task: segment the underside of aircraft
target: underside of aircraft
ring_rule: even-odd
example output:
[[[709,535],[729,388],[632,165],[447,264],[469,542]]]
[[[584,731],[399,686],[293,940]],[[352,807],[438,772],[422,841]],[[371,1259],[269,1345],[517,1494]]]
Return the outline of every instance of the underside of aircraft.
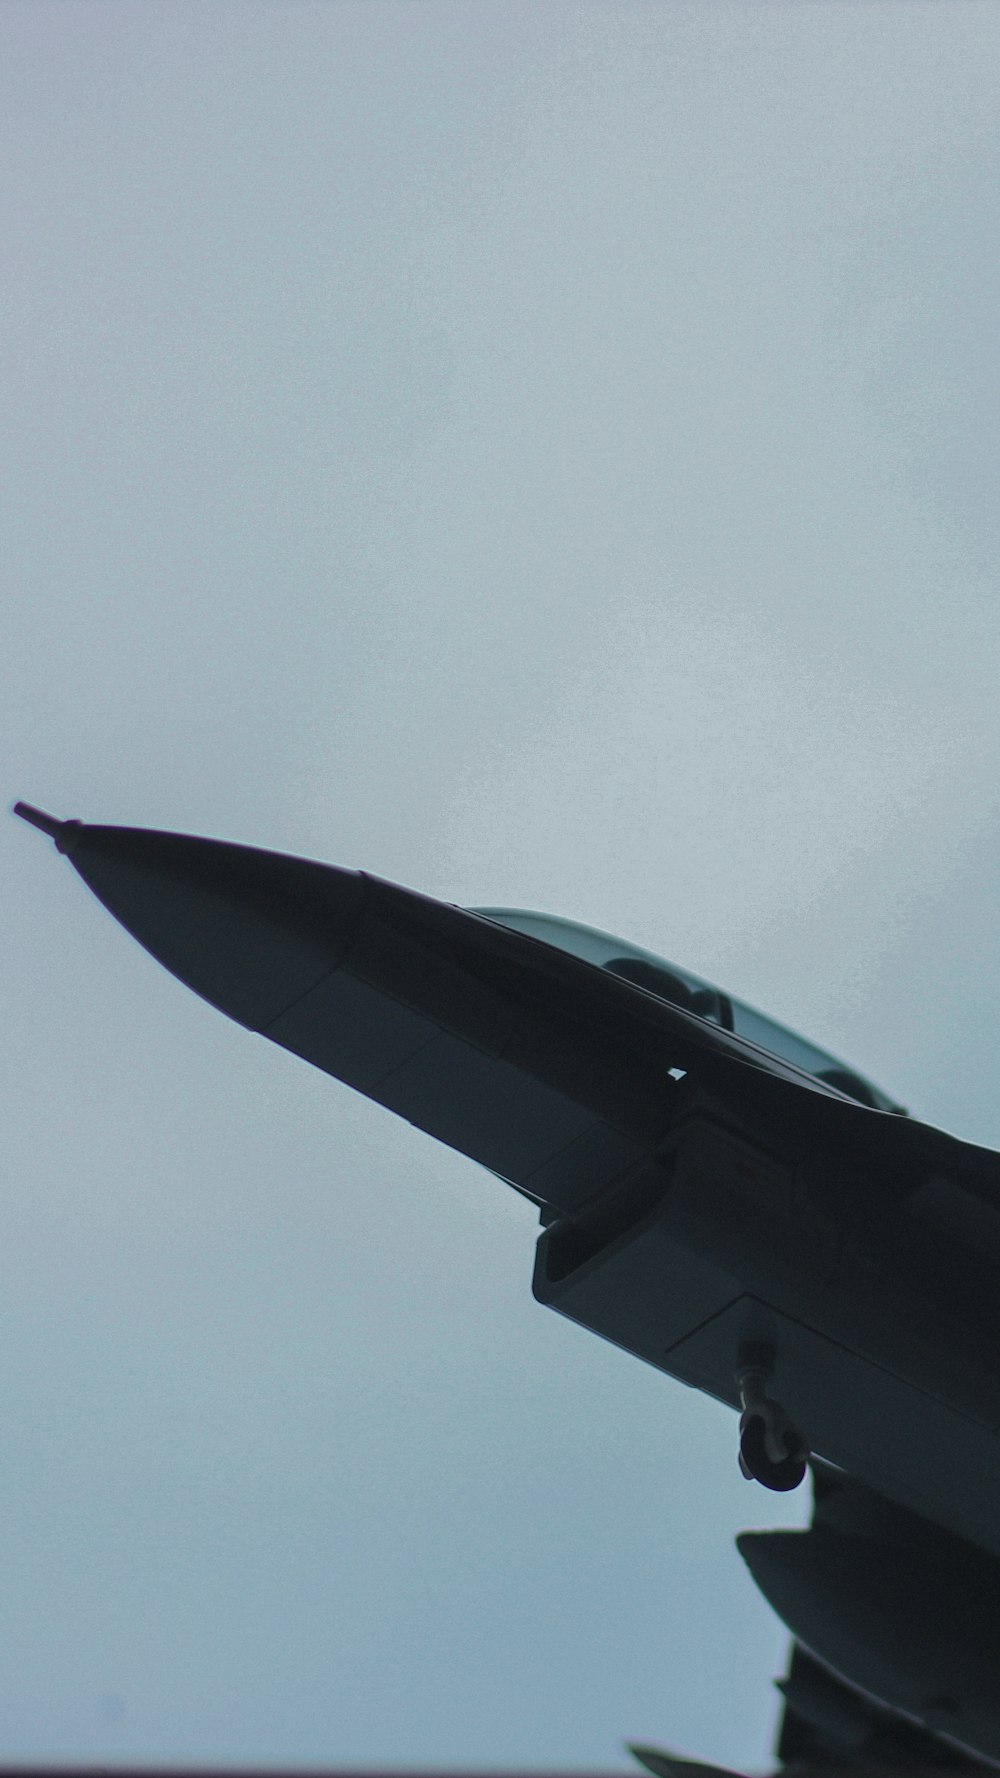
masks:
[[[50,836],[105,906],[164,966],[219,1009],[463,1153],[537,1204],[541,1223],[532,1283],[536,1300],[739,1412],[734,1455],[747,1479],[784,1492],[811,1475],[815,1508],[808,1531],[745,1532],[737,1544],[756,1582],[794,1638],[776,1755],[784,1772],[982,1770],[1000,1767],[1000,1157],[919,1122],[849,1066],[687,971],[591,927],[513,909],[460,909],[357,872],[192,836],[61,821],[21,803],[15,812]],[[645,1745],[632,1751],[657,1778],[714,1771]]]

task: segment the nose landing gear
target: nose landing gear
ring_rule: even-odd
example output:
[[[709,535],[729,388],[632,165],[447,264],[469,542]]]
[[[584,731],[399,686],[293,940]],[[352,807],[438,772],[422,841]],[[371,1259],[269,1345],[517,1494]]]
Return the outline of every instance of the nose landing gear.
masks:
[[[794,1490],[804,1480],[809,1452],[801,1435],[782,1407],[768,1396],[767,1387],[771,1377],[771,1356],[758,1348],[743,1355],[736,1375],[741,1405],[739,1467],[745,1479],[757,1481],[772,1491],[782,1492]]]

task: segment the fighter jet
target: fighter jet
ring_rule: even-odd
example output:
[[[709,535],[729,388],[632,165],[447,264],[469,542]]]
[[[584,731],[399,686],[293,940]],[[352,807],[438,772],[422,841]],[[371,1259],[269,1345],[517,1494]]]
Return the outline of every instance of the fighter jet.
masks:
[[[21,802],[14,811],[50,837],[105,906],[161,964],[215,1007],[456,1149],[539,1206],[533,1285],[536,1300],[739,1413],[734,1455],[746,1480],[787,1492],[811,1473],[815,1507],[808,1531],[745,1533],[737,1542],[755,1580],[795,1638],[777,1754],[785,1769],[1000,1765],[1000,1156],[920,1122],[846,1064],[688,971],[605,933],[553,916],[502,908],[462,909],[359,872],[202,837],[59,820]],[[641,1747],[635,1753],[660,1778],[685,1769],[671,1754]]]

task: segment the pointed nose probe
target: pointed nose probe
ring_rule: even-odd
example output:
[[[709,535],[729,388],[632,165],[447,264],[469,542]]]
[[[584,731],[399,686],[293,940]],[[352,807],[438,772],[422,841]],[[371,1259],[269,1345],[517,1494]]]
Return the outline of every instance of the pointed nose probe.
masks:
[[[62,821],[24,801],[17,801],[12,812],[53,839],[60,853],[68,854],[72,849],[82,824],[77,820]]]

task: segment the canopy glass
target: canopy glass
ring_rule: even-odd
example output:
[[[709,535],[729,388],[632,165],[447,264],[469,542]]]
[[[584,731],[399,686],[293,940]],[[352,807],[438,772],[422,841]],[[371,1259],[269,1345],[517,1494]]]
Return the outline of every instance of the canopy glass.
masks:
[[[767,1050],[871,1108],[892,1111],[901,1110],[886,1095],[844,1063],[773,1020],[694,975],[637,946],[596,929],[558,917],[516,909],[480,908],[470,910],[519,932],[577,956],[623,978],[678,1007],[706,1019]]]

